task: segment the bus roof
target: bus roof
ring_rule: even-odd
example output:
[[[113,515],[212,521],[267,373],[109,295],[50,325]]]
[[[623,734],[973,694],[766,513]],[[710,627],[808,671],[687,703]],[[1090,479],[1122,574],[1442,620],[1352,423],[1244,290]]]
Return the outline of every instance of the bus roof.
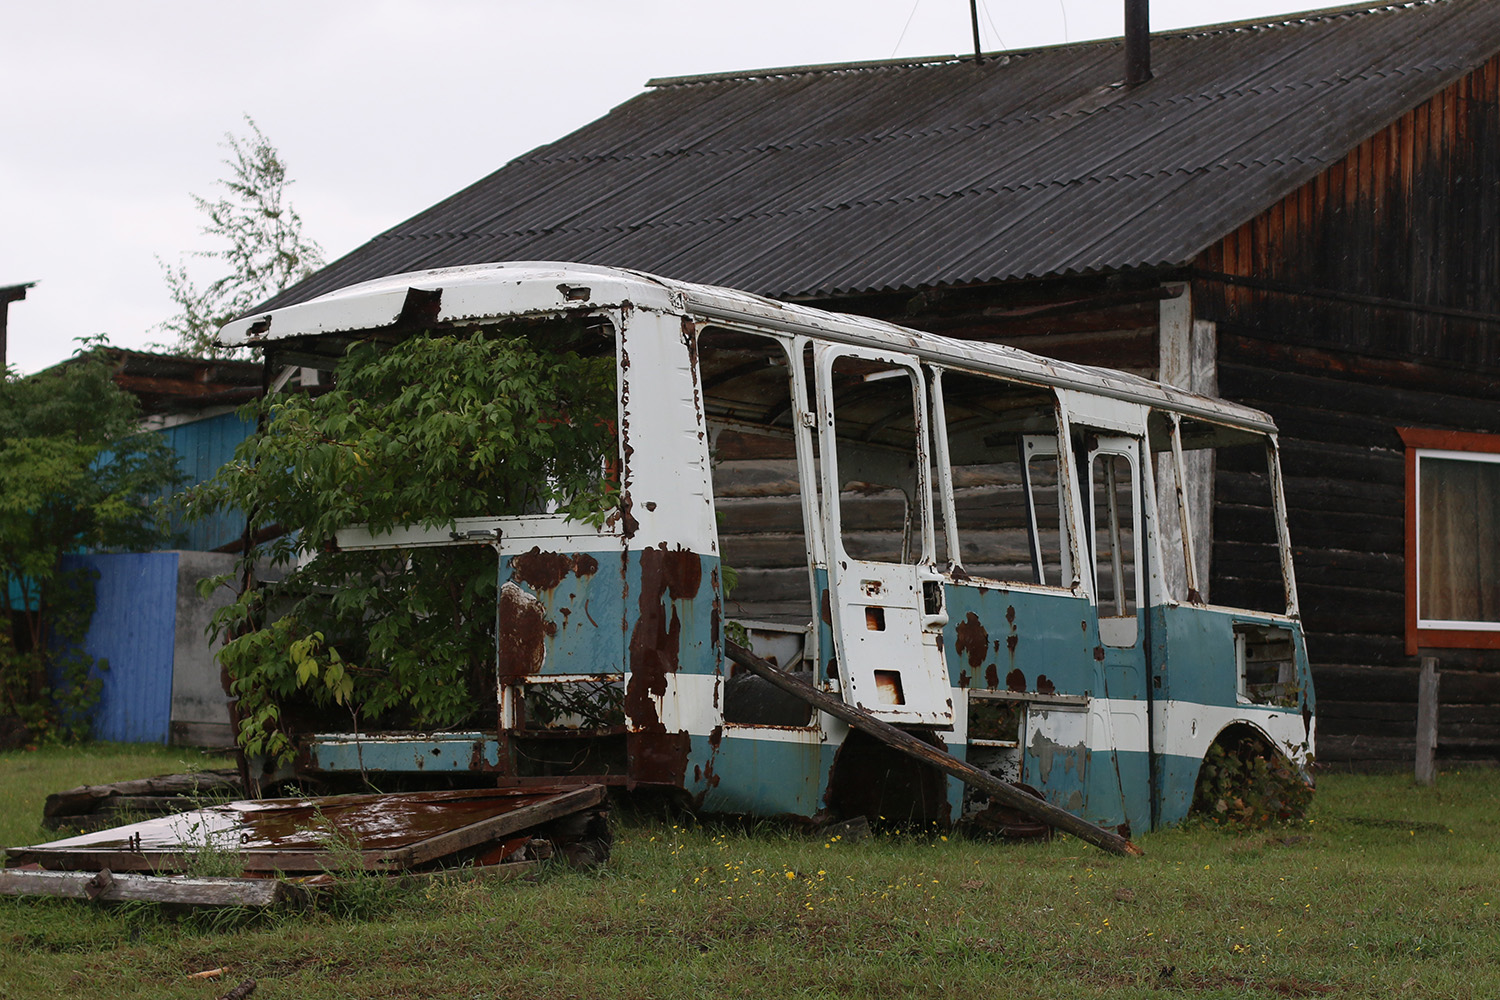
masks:
[[[943,337],[883,321],[781,302],[738,290],[673,280],[626,269],[560,262],[504,262],[407,272],[348,286],[306,302],[234,320],[219,330],[218,341],[225,346],[244,346],[296,339],[299,353],[338,357],[350,341],[384,329],[415,330],[489,323],[513,317],[585,315],[627,307],[684,315],[718,324],[798,334],[872,349],[902,352],[941,366],[986,372],[1059,388],[1093,393],[1251,430],[1275,433],[1274,421],[1260,410],[1155,382],[1126,372],[1050,359],[1010,346]]]

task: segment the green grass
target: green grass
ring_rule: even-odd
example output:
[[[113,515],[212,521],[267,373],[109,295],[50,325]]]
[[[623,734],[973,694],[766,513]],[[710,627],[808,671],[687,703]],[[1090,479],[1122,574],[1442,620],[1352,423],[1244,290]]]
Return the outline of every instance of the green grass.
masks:
[[[384,895],[362,915],[175,916],[145,905],[107,909],[53,901],[0,899],[0,997],[213,997],[247,976],[259,980],[256,999],[277,997],[1067,997],[1500,997],[1500,894],[1493,818],[1500,812],[1500,772],[1443,775],[1435,789],[1417,789],[1404,777],[1323,776],[1310,821],[1266,832],[1172,831],[1138,837],[1145,859],[1114,858],[1070,839],[1029,845],[907,835],[878,836],[860,843],[833,842],[766,824],[749,831],[639,815],[621,818],[611,864],[594,875],[552,869],[536,881],[493,885],[453,881]],[[0,755],[0,783],[15,810],[38,811],[49,786],[13,780],[25,755]],[[147,773],[161,757],[91,756],[93,781]],[[228,965],[222,983],[187,980],[188,972]]]
[[[26,845],[59,838],[77,831],[44,829],[41,824],[43,802],[48,794],[83,785],[136,779],[174,773],[234,766],[232,759],[185,748],[173,748],[150,744],[94,744],[72,747],[54,747],[31,751],[0,752],[0,845]]]

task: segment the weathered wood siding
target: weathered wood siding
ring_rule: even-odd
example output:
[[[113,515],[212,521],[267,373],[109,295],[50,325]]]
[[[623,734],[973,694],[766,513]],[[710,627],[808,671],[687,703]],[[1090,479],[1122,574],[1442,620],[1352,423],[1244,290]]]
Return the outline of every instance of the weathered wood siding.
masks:
[[[1336,764],[1409,766],[1413,756],[1418,660],[1404,654],[1404,467],[1397,426],[1500,432],[1500,58],[1421,104],[1200,256],[1193,294],[1197,315],[1218,323],[1220,394],[1270,411],[1281,429],[1288,506],[1303,610],[1319,695],[1320,757]],[[1444,650],[1439,760],[1500,758],[1500,654]],[[1242,555],[1216,531],[1215,575],[1245,562]],[[1220,473],[1220,498],[1233,487]]]

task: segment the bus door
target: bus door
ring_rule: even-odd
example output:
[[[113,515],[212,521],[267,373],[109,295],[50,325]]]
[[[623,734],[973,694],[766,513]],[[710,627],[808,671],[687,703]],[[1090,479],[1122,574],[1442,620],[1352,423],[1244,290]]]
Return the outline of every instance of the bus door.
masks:
[[[947,727],[953,724],[951,689],[939,644],[945,619],[941,581],[934,567],[932,496],[923,375],[914,361],[900,356],[828,344],[815,352],[819,432],[820,481],[827,543],[831,615],[843,698],[889,722]]]
[[[1145,495],[1141,465],[1142,437],[1085,430],[1079,455],[1084,459],[1085,511],[1088,546],[1087,562],[1094,583],[1103,673],[1104,696],[1108,701],[1113,754],[1126,819],[1136,831],[1151,828],[1152,792],[1150,778],[1150,706],[1146,641],[1146,618],[1149,605],[1145,592],[1142,499]]]

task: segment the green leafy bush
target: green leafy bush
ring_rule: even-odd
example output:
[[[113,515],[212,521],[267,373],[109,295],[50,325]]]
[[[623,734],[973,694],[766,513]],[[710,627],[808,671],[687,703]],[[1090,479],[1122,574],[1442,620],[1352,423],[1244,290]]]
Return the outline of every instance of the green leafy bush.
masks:
[[[445,526],[462,517],[555,511],[599,523],[618,505],[614,339],[570,322],[552,321],[508,338],[485,333],[416,337],[394,345],[357,343],[339,364],[331,392],[273,397],[264,404],[264,431],[241,444],[232,463],[188,498],[190,513],[233,508],[251,512],[252,532],[277,536],[248,554],[250,565],[267,558],[289,571],[282,579],[245,588],[215,619],[227,642],[220,654],[239,702],[241,743],[247,752],[285,761],[293,754],[287,706],[345,710],[353,722],[438,729],[462,725],[494,706],[495,553],[487,546],[341,552],[332,543],[338,529],[364,524],[377,534],[402,525]]]
[[[35,740],[66,739],[88,735],[88,713],[101,685],[89,672],[96,664],[80,648],[94,608],[93,580],[88,571],[63,569],[61,556],[81,551],[143,551],[161,546],[167,534],[152,510],[156,499],[179,481],[175,454],[158,434],[141,431],[138,401],[113,383],[110,349],[98,340],[88,340],[72,360],[25,378],[8,369],[0,386],[0,593],[6,594],[7,628],[0,630],[0,715],[15,719]]]
[[[1286,755],[1272,750],[1261,741],[1247,738],[1213,743],[1205,756],[1195,789],[1193,812],[1200,819],[1211,824],[1249,828],[1259,828],[1304,818],[1312,799],[1314,787],[1305,772]]]

